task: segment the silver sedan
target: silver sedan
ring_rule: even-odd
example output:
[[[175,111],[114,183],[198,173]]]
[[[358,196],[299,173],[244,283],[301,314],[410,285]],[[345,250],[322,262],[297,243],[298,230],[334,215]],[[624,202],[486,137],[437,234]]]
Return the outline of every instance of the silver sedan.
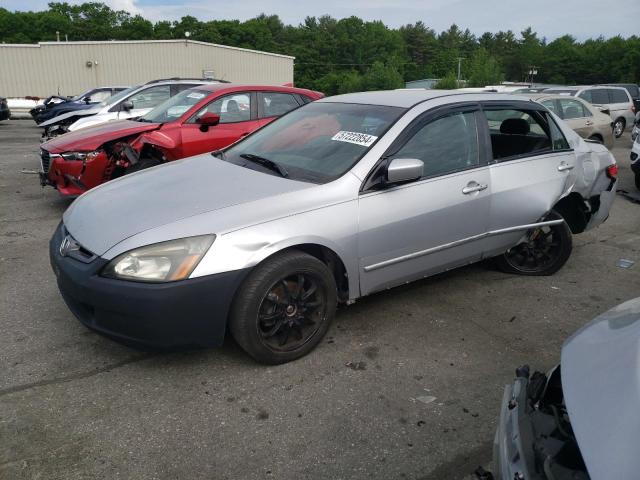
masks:
[[[361,296],[491,257],[503,271],[525,275],[552,275],[571,256],[572,236],[601,224],[607,217],[615,192],[617,168],[611,153],[602,145],[586,142],[541,104],[511,95],[403,90],[340,95],[302,106],[222,151],[173,162],[109,182],[79,197],[66,212],[50,243],[50,258],[63,297],[76,317],[90,328],[123,342],[166,347],[190,345],[219,346],[228,330],[250,355],[264,363],[284,363],[306,354],[318,344],[329,327],[338,303],[351,304]]]

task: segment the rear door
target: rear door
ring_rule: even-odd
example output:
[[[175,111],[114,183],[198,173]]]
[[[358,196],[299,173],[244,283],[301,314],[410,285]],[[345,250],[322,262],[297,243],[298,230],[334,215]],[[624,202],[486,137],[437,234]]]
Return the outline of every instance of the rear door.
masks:
[[[275,92],[263,91],[257,93],[258,105],[258,115],[260,119],[260,125],[262,126],[300,106],[299,100],[292,94],[284,92]]]
[[[542,108],[528,102],[500,103],[487,102],[483,104],[484,118],[482,129],[490,140],[492,160],[490,175],[492,188],[488,239],[486,256],[491,256],[499,254],[514,246],[527,230],[526,226],[541,221],[545,215],[561,197],[575,182],[576,159],[573,151],[555,123]]]
[[[256,103],[256,93],[251,91],[242,91],[228,94],[214,99],[201,109],[182,125],[181,132],[182,141],[180,158],[191,156],[216,150],[227,146],[259,128],[260,124],[255,107]],[[197,123],[197,119],[206,113],[213,113],[220,116],[220,123],[214,127],[203,128]]]
[[[464,264],[480,260],[483,249],[482,237],[487,228],[491,192],[489,168],[486,163],[485,148],[479,147],[477,126],[479,111],[477,105],[469,105],[434,113],[428,112],[410,125],[390,148],[370,174],[359,199],[359,231],[358,242],[361,290],[363,295]],[[386,164],[394,158],[415,158],[424,161],[424,178],[398,185],[387,185],[373,180],[384,174]]]

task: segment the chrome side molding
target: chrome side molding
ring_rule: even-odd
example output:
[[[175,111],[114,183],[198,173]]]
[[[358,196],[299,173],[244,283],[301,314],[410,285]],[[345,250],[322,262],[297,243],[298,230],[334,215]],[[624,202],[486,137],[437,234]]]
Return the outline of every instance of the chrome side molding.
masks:
[[[538,228],[546,226],[558,225],[564,222],[564,219],[552,220],[517,226],[494,230],[441,245],[427,249],[408,254],[363,267],[365,272],[369,272],[392,265],[431,254],[462,245],[463,244],[478,240],[492,236]]]

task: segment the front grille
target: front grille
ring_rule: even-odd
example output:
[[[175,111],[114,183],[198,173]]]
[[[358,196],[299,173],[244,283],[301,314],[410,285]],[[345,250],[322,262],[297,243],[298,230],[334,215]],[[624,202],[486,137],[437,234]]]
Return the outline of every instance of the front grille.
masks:
[[[44,149],[41,149],[41,161],[42,169],[44,173],[48,173],[50,165],[50,155],[48,151]]]

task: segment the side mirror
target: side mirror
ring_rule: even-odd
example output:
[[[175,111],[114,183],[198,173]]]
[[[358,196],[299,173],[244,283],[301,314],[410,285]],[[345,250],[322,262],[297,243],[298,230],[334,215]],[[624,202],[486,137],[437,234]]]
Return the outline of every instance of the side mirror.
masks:
[[[130,101],[126,101],[121,104],[121,110],[128,111],[132,110],[134,107],[133,103]]]
[[[211,112],[206,112],[195,121],[200,125],[200,131],[206,132],[210,126],[211,127],[218,125],[220,121],[220,116]]]
[[[418,179],[423,176],[424,168],[423,160],[406,158],[396,158],[391,161],[387,168],[387,182],[392,183],[396,183]]]

